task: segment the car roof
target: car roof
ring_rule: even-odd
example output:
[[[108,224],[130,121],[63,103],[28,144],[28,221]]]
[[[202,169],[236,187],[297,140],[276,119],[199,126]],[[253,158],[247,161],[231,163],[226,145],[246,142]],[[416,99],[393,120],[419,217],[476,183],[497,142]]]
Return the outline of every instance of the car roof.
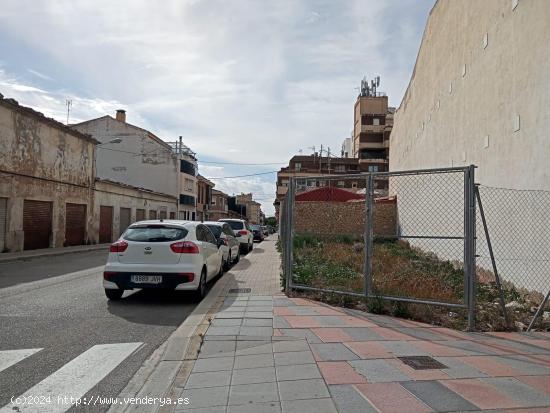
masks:
[[[215,221],[204,221],[203,224],[210,225],[222,226],[225,222]]]
[[[228,219],[220,219],[219,222],[241,222],[245,223],[248,221],[241,219],[232,219],[226,218]]]
[[[193,221],[177,220],[168,220],[164,219],[162,220],[159,219],[155,220],[149,220],[139,221],[131,224],[130,227],[140,226],[145,225],[162,224],[170,226],[175,226],[188,227],[197,225],[197,222]]]

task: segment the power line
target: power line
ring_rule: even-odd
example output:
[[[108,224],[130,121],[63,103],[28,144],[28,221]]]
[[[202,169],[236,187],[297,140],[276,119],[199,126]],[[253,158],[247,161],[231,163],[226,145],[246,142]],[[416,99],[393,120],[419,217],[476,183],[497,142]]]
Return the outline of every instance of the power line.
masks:
[[[270,165],[283,165],[289,163],[287,162],[283,162],[263,163],[251,163],[225,162],[205,161],[198,160],[199,163],[203,163],[221,165],[247,165],[251,166]]]
[[[271,171],[269,172],[259,173],[243,175],[236,176],[218,177],[206,177],[206,179],[228,179],[237,178],[254,176],[272,174],[280,172],[278,171]]]

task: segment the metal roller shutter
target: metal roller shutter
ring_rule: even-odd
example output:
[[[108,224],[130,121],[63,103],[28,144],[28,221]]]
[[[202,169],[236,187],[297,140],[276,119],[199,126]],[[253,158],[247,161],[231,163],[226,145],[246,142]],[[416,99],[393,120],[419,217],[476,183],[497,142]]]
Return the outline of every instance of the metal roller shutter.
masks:
[[[128,227],[131,223],[131,209],[129,208],[122,208],[121,206],[120,211],[120,218],[119,235],[123,235],[122,234]]]
[[[24,200],[23,215],[24,246],[24,250],[30,250],[50,247],[50,238],[52,227],[52,202]]]
[[[141,221],[145,220],[145,210],[143,209],[136,209],[136,221]]]
[[[100,217],[99,240],[100,243],[108,243],[112,242],[112,234],[113,212],[113,207],[107,206],[100,206]]]
[[[157,214],[156,210],[150,210],[149,213],[149,219],[153,220],[157,218]]]
[[[85,243],[86,229],[86,214],[87,206],[83,204],[66,203],[65,241],[65,245],[68,246],[81,245]]]
[[[7,224],[7,198],[0,198],[0,252],[4,251],[5,247],[5,240]]]

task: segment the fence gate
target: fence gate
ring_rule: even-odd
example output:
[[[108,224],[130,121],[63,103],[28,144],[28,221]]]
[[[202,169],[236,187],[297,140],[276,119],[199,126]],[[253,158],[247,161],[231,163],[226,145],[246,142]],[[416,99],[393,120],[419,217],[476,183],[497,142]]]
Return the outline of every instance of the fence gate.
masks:
[[[330,175],[290,178],[288,191],[280,212],[280,225],[283,259],[283,271],[287,288],[333,293],[379,300],[439,305],[467,309],[469,327],[474,328],[475,276],[475,201],[474,166],[392,172],[378,172],[349,175]]]

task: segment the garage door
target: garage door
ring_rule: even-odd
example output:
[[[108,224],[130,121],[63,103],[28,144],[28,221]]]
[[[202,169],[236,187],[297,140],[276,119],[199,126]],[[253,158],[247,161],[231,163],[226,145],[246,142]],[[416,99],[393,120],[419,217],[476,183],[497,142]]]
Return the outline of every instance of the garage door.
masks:
[[[157,214],[156,210],[150,210],[149,213],[149,219],[153,220],[157,218]]]
[[[141,221],[145,220],[145,210],[143,209],[136,209],[136,221]]]
[[[119,235],[121,235],[128,227],[131,223],[131,209],[129,208],[120,208],[120,220]]]
[[[99,240],[100,243],[108,243],[112,242],[112,234],[113,212],[113,208],[109,206],[100,206],[100,217]]]
[[[7,198],[0,198],[0,252],[4,251],[5,245],[5,240],[7,224]]]
[[[86,235],[86,212],[87,206],[83,204],[66,203],[65,241],[65,245],[70,246],[84,244]]]
[[[50,247],[50,237],[52,229],[52,202],[24,200],[23,217],[24,245],[24,249],[27,250],[46,248]]]
[[[162,219],[167,219],[167,211],[161,210],[159,214],[159,218]]]

